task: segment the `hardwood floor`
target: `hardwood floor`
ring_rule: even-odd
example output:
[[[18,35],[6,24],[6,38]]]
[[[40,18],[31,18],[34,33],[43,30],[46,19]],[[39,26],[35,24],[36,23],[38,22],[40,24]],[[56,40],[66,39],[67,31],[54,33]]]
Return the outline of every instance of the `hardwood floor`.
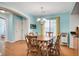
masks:
[[[26,56],[27,52],[27,46],[25,41],[21,40],[14,43],[12,43],[6,42],[5,45],[5,55],[12,56]]]
[[[5,45],[5,55],[8,56],[26,56],[27,54],[27,46],[25,41],[23,40],[19,40],[19,41],[12,43],[6,42]],[[74,49],[69,48],[65,46],[61,46],[61,56],[75,56],[75,54]]]
[[[76,56],[75,50],[71,48],[69,48],[66,46],[61,46],[61,52],[63,56]]]

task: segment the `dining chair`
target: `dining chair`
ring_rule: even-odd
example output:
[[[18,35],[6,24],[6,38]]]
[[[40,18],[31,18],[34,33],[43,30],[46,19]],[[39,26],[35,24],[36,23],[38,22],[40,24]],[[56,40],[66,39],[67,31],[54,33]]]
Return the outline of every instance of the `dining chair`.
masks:
[[[49,56],[59,56],[60,54],[60,36],[57,36],[57,41],[56,39],[55,45],[54,45],[51,47],[50,45],[49,50]]]
[[[31,32],[27,35],[32,36],[34,36],[34,34],[35,33]]]
[[[49,40],[48,43],[48,48],[53,46],[53,38]]]
[[[44,41],[43,39],[43,41],[39,40],[38,45],[39,45],[39,49],[41,54],[41,56],[47,56],[48,54],[47,48],[48,44],[48,41]]]
[[[33,55],[36,56],[40,55],[39,52],[39,50],[37,42],[37,36],[27,36],[27,40],[26,40],[28,48],[27,53],[27,55],[31,54],[33,57]]]
[[[46,36],[51,37],[53,37],[53,32],[46,32]]]

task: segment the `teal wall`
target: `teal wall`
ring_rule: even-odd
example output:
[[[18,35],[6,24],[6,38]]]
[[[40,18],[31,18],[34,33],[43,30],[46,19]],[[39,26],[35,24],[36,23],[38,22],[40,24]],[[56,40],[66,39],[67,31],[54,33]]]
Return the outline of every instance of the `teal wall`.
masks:
[[[22,21],[22,17],[20,16],[15,15],[10,13],[11,14],[1,14],[0,12],[0,17],[2,17],[6,19],[7,21],[7,33],[6,34],[9,41],[11,41],[15,40],[15,25],[16,27],[15,23],[17,19],[18,20]]]
[[[29,14],[30,20],[30,24],[37,24],[36,18],[34,16],[30,15]],[[30,32],[37,32],[37,28],[35,29],[30,29]],[[36,27],[37,27],[37,26],[36,25]]]
[[[8,22],[8,40],[12,41],[13,39],[14,41],[14,33],[13,22],[13,17],[12,13],[9,17]]]
[[[60,16],[60,32],[67,32],[68,34],[69,30],[69,20],[70,14],[68,13],[62,13],[60,14],[56,14],[51,16],[53,17]]]

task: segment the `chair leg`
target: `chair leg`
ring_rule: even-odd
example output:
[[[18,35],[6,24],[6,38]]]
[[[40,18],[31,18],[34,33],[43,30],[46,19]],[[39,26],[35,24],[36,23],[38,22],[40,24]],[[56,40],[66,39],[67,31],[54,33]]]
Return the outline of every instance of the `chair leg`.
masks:
[[[27,56],[30,56],[28,55],[29,53],[29,48],[27,51]]]

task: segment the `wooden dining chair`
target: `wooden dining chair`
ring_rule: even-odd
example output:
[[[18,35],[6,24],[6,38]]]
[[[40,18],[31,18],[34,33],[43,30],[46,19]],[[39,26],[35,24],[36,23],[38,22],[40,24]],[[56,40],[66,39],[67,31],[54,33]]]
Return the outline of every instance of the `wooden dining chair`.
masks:
[[[46,32],[46,36],[51,37],[53,37],[53,32]]]
[[[49,40],[48,43],[48,48],[52,47],[53,45],[53,38]]]
[[[60,53],[60,36],[57,36],[57,41],[56,39],[55,47],[54,47],[56,50],[56,55],[58,55],[59,57]]]
[[[60,36],[57,36],[57,41],[56,39],[55,45],[54,45],[51,47],[49,47],[49,56],[60,56]]]
[[[32,36],[36,35],[32,32],[31,32],[27,35]]]
[[[44,41],[38,40],[39,42],[38,43],[41,56],[47,56],[47,41]]]
[[[33,55],[36,56],[40,55],[39,52],[39,50],[37,42],[37,36],[27,36],[27,40],[26,40],[28,48],[27,53],[27,55],[31,54],[33,57]]]

